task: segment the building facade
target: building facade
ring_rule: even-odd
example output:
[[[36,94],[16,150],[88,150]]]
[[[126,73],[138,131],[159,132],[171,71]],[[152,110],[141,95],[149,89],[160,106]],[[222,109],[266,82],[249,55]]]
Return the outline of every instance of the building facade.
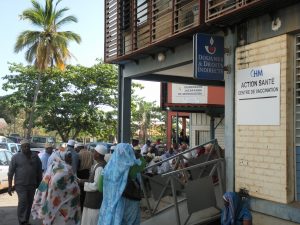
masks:
[[[131,79],[190,84],[225,86],[224,142],[226,165],[226,186],[229,191],[237,191],[241,188],[247,189],[251,197],[251,207],[255,224],[300,224],[299,203],[300,193],[300,74],[300,2],[296,0],[281,1],[277,0],[162,0],[135,0],[131,1],[121,0],[106,0],[106,31],[105,62],[119,64],[119,133],[120,141],[129,141]],[[226,50],[224,57],[225,66],[224,81],[194,79],[193,52],[194,52],[193,37],[194,33],[202,33],[223,36]],[[196,131],[196,125],[191,132]]]

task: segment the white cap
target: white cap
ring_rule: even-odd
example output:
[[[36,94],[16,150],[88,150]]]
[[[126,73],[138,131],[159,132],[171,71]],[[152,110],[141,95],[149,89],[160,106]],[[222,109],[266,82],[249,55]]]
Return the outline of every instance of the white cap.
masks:
[[[72,146],[76,145],[75,144],[75,141],[71,139],[69,140],[68,141],[67,145]]]
[[[111,146],[110,150],[115,150],[116,148],[116,146],[114,145],[112,146]]]
[[[103,145],[100,144],[95,147],[95,152],[96,150],[99,154],[104,155],[107,153],[107,148]]]
[[[84,144],[82,143],[76,143],[75,146],[75,148],[80,147],[84,147]]]

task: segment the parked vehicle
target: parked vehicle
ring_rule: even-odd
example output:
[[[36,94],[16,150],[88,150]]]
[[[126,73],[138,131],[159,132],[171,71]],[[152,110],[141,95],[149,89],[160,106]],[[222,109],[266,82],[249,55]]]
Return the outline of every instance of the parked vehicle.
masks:
[[[55,138],[50,136],[33,136],[31,139],[31,143],[30,143],[32,148],[44,148],[46,143],[50,143],[54,144],[55,142]]]
[[[12,137],[16,137],[20,138],[22,137],[18,134],[16,133],[12,133],[8,136]]]
[[[23,138],[19,137],[11,136],[7,136],[7,138],[11,140],[15,143],[20,143]]]
[[[13,154],[9,151],[5,149],[0,149],[0,190],[7,188],[8,188],[8,170],[11,159]]]
[[[19,149],[18,145],[16,143],[12,143],[0,142],[0,149],[4,149],[9,151],[13,154],[17,153]]]
[[[15,142],[10,139],[4,136],[0,136],[0,142],[10,143],[14,143]]]
[[[18,151],[17,149],[18,152],[21,151],[21,144],[18,143],[17,145]]]

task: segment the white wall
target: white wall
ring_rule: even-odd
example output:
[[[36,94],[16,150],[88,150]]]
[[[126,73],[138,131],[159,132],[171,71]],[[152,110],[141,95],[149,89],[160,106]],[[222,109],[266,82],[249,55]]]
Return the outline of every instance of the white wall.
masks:
[[[201,135],[200,140],[200,144],[201,144],[210,140],[210,116],[207,115],[203,113],[191,113],[190,120],[190,143],[191,147],[197,146],[196,145],[196,130],[200,130]],[[215,137],[218,141],[219,145],[223,148],[224,148],[224,119],[219,125],[221,118],[215,118],[215,127],[218,123],[219,124],[216,130],[215,131]]]

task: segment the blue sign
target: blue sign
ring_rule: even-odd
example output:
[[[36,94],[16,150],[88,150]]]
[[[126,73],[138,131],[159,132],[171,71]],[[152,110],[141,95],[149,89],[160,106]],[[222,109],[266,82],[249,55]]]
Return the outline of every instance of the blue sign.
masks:
[[[198,33],[194,35],[194,77],[201,80],[224,80],[224,38],[220,36],[214,36],[212,35]]]

